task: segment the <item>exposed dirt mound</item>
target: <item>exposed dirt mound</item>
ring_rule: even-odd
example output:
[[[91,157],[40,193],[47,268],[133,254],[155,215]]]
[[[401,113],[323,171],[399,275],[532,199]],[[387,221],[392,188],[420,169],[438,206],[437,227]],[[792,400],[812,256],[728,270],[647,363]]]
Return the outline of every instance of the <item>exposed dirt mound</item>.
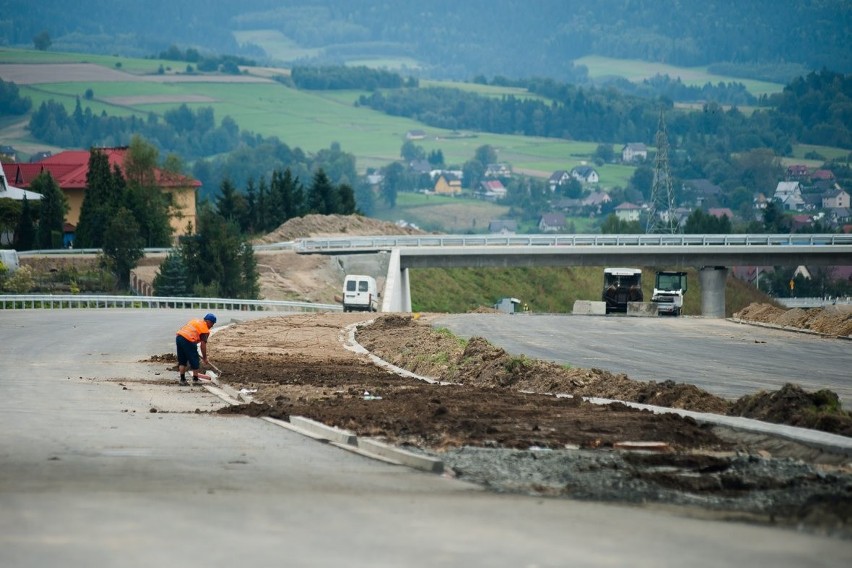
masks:
[[[797,385],[787,384],[779,390],[771,392],[762,392],[740,398],[732,407],[729,414],[737,416],[742,416],[770,422],[786,424],[825,431],[852,437],[852,415],[842,410],[837,393],[826,389],[811,393],[807,393]]]
[[[417,373],[442,381],[489,388],[496,387],[524,391],[604,398],[707,412],[726,413],[729,407],[727,401],[691,385],[679,384],[668,381],[662,383],[633,381],[623,374],[619,375],[598,369],[579,369],[565,367],[551,362],[535,360],[522,356],[514,356],[476,336],[465,342],[443,330],[434,330],[411,317],[393,315],[378,317],[373,324],[359,329],[357,336],[359,343],[389,362]],[[423,346],[429,346],[425,353]]]
[[[751,304],[739,312],[735,313],[734,317],[743,320],[764,323],[809,330],[823,334],[844,337],[852,336],[852,305],[833,305],[820,308],[801,309],[797,308],[787,310],[766,304]]]
[[[401,227],[393,223],[355,215],[319,215],[314,214],[289,220],[270,233],[253,241],[260,244],[291,241],[300,238],[346,235],[396,235],[425,234],[421,230],[405,227]]]

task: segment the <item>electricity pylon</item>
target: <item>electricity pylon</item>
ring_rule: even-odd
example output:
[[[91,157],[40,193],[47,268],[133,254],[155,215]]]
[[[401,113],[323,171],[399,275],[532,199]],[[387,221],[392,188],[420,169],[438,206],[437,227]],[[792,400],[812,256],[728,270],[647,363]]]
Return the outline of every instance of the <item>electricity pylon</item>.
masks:
[[[646,233],[668,233],[673,234],[677,232],[677,224],[674,214],[674,202],[673,187],[668,158],[668,140],[663,111],[661,108],[656,137],[656,143],[657,151],[655,160],[654,175],[650,201],[650,208],[646,228]]]

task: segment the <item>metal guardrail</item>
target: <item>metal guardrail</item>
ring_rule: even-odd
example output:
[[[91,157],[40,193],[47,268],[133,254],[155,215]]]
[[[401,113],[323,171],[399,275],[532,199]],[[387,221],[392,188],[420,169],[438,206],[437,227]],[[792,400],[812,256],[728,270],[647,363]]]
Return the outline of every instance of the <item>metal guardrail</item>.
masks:
[[[359,250],[387,250],[406,247],[479,247],[506,246],[526,247],[549,246],[593,246],[598,247],[621,246],[637,247],[658,246],[697,247],[724,246],[852,246],[852,235],[842,234],[768,234],[640,235],[551,235],[537,234],[495,236],[473,235],[372,236],[325,238],[308,238],[295,241],[292,247],[295,251],[304,254],[334,251]]]
[[[254,251],[294,250],[299,253],[356,250],[387,250],[404,247],[438,247],[545,246],[765,246],[823,246],[852,245],[852,234],[683,234],[635,235],[573,235],[531,234],[527,235],[415,235],[393,236],[353,236],[330,238],[307,238],[290,241],[252,245]],[[102,249],[55,249],[19,251],[18,256],[99,254]],[[146,248],[146,254],[167,253],[171,248]]]
[[[342,311],[342,304],[323,304],[293,301],[251,300],[218,298],[161,297],[151,296],[82,295],[61,295],[27,294],[25,295],[0,295],[0,309],[52,309],[75,308],[144,308],[165,309],[169,308],[188,309],[221,309],[241,311],[270,311],[307,312]]]

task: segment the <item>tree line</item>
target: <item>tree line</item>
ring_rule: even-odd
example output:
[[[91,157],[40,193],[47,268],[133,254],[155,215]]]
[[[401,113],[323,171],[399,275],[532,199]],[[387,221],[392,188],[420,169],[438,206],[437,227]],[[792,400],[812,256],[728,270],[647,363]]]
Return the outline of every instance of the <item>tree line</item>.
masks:
[[[766,102],[777,108],[759,110],[747,116],[734,107],[727,110],[717,103],[706,103],[701,112],[681,112],[674,109],[670,101],[645,99],[621,94],[612,90],[542,82],[532,92],[550,97],[550,102],[511,95],[496,98],[445,87],[434,87],[376,92],[359,97],[358,103],[394,116],[408,117],[438,128],[475,130],[503,134],[516,134],[602,142],[625,141],[654,143],[660,106],[664,106],[669,111],[668,130],[674,140],[701,140],[707,145],[723,145],[726,152],[736,152],[760,148],[771,148],[781,155],[790,154],[793,142],[810,142],[852,149],[852,75],[843,75],[825,70],[798,79],[786,87],[782,93],[768,98]]]
[[[373,91],[380,88],[389,89],[405,87],[414,88],[420,85],[418,80],[412,77],[404,79],[400,74],[386,70],[369,68],[365,66],[350,66],[339,65],[335,66],[294,66],[291,70],[290,78],[293,84],[300,89],[315,90],[362,90]]]

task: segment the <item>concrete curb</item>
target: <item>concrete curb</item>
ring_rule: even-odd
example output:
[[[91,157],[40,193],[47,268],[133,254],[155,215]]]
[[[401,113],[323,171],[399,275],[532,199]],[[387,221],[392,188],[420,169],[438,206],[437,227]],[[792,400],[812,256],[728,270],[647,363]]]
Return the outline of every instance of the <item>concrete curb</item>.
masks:
[[[339,448],[354,452],[369,458],[376,459],[389,463],[409,467],[428,472],[440,474],[444,472],[444,466],[441,460],[416,454],[379,441],[372,438],[358,437],[353,432],[329,426],[305,417],[297,416],[291,416],[289,422],[271,417],[261,417],[262,419],[291,431],[320,441],[327,442]]]
[[[852,335],[848,336],[821,333],[812,330],[789,326],[784,326],[780,325],[754,321],[731,317],[726,319],[733,322],[744,325],[750,325],[767,328],[805,334],[820,337],[847,340],[852,340]]]
[[[583,397],[589,402],[602,405],[618,402],[637,409],[648,410],[656,414],[675,414],[691,418],[700,423],[723,426],[742,431],[776,436],[822,450],[852,456],[852,438],[820,431],[780,424],[771,423],[747,418],[707,413],[621,401],[610,399]]]

